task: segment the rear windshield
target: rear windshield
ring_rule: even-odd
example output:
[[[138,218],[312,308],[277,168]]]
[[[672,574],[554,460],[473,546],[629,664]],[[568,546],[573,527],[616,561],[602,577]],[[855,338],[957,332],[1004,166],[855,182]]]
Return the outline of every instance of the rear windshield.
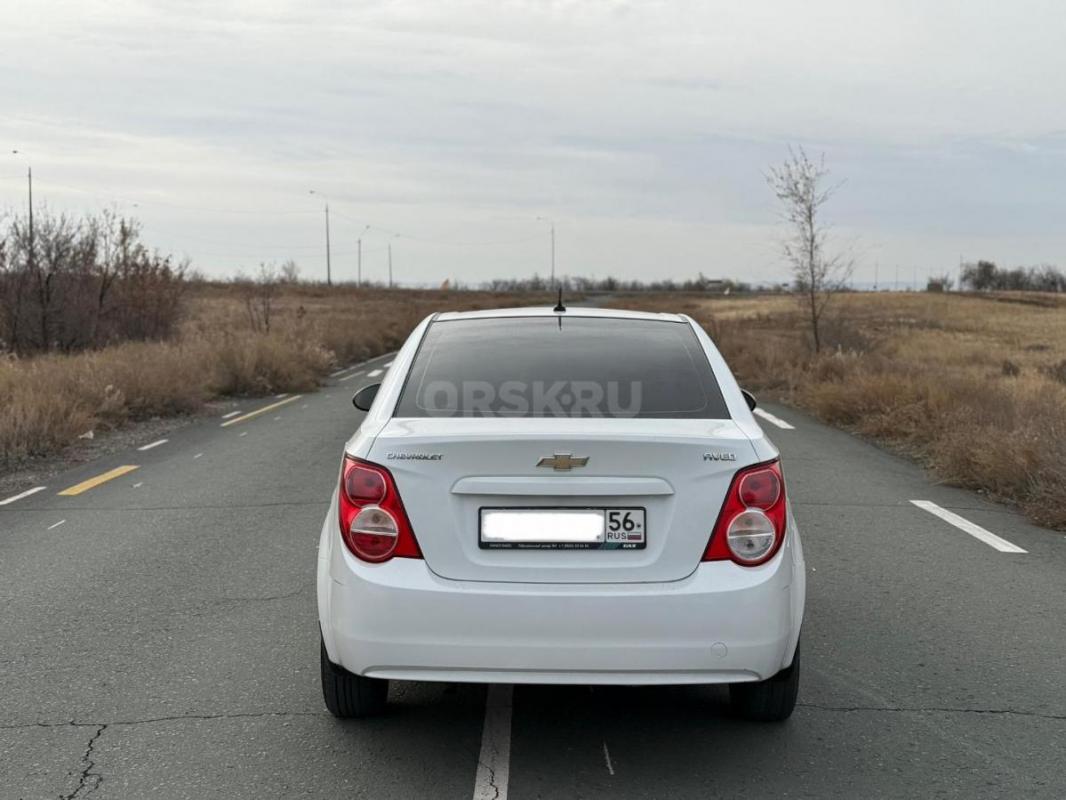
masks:
[[[431,324],[417,354],[395,410],[396,417],[564,417],[729,418],[725,402],[700,343],[687,322],[569,317],[513,317],[439,321]]]

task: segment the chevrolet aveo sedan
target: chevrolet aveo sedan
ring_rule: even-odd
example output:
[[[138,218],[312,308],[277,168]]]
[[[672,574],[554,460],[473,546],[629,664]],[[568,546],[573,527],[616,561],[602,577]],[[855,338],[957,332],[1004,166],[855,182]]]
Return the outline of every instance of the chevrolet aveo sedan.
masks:
[[[345,449],[336,490],[321,532],[317,578],[322,682],[326,707],[337,717],[359,717],[382,710],[391,680],[556,684],[727,684],[732,709],[743,718],[783,721],[795,708],[800,666],[799,640],[806,593],[803,553],[777,451],[754,420],[749,403],[711,339],[687,316],[558,307],[435,314],[421,323],[402,347],[381,384],[362,388],[353,401],[368,414]]]

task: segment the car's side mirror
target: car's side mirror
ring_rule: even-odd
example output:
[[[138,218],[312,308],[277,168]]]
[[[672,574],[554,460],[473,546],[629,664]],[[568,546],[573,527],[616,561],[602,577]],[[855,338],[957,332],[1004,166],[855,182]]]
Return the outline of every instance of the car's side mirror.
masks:
[[[754,410],[757,405],[757,401],[754,395],[750,392],[744,389],[741,389],[741,392],[748,406],[749,410]]]
[[[369,411],[380,388],[381,384],[377,383],[365,386],[356,392],[352,399],[353,405],[358,409],[362,411]]]

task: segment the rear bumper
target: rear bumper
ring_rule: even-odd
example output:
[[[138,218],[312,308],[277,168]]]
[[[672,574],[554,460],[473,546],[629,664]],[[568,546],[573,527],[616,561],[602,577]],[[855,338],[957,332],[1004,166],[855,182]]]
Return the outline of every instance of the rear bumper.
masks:
[[[794,524],[784,547],[770,563],[756,568],[741,568],[729,562],[705,562],[684,580],[665,583],[594,584],[545,584],[469,582],[441,579],[422,560],[396,559],[376,566],[357,561],[341,546],[327,549],[319,563],[319,615],[330,659],[356,674],[374,677],[436,681],[525,683],[630,684],[726,683],[766,679],[791,663],[803,613],[804,585],[802,550]]]

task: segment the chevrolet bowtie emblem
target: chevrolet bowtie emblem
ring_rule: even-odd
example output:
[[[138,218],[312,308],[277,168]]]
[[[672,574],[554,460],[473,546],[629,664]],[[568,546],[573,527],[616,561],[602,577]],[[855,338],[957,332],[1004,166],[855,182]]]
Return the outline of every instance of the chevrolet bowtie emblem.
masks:
[[[571,454],[556,453],[551,457],[543,457],[537,462],[537,467],[544,467],[551,468],[556,471],[569,471],[576,467],[584,467],[588,462],[590,457],[575,457]]]

